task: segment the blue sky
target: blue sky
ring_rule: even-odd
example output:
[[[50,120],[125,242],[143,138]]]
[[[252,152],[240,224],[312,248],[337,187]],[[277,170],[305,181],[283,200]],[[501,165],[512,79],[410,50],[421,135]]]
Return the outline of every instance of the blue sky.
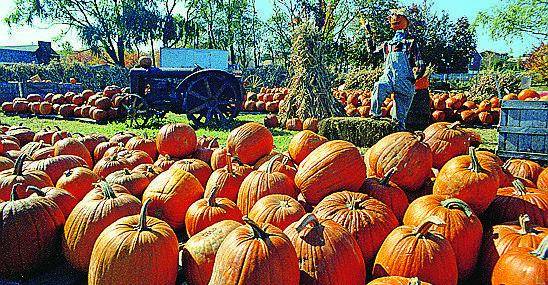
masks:
[[[0,45],[22,45],[35,43],[39,40],[51,41],[62,32],[64,27],[58,26],[51,26],[38,23],[32,27],[16,27],[10,30],[3,22],[0,25]],[[433,1],[435,11],[447,11],[452,19],[454,19],[464,16],[468,17],[470,20],[474,19],[479,11],[489,9],[498,5],[503,1],[500,0],[439,0]],[[515,39],[511,42],[499,41],[493,41],[483,29],[478,29],[478,50],[493,50],[499,52],[508,52],[514,55],[520,55],[531,50],[532,46],[541,43],[536,39],[531,37],[527,37],[523,39]],[[272,12],[271,6],[272,0],[257,0],[258,12],[262,18],[268,18]],[[13,0],[0,0],[0,18],[3,19],[14,7]],[[82,46],[73,35],[70,34],[63,39],[71,42],[77,49]],[[422,0],[401,0],[405,3],[422,2]]]

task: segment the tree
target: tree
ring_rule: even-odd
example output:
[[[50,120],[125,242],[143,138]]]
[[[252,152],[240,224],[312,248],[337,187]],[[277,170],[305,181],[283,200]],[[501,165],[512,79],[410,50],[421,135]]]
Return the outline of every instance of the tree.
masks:
[[[542,44],[532,52],[532,53],[526,60],[524,63],[524,67],[532,73],[538,77],[539,81],[545,84],[548,83],[548,44]]]
[[[468,19],[465,16],[457,20],[453,25],[451,36],[449,40],[450,60],[449,65],[452,72],[461,73],[466,73],[471,60],[472,54],[476,48],[476,38],[474,30],[470,26]]]
[[[103,50],[108,56],[110,62],[120,66],[125,66],[125,52],[139,45],[148,43],[158,29],[162,19],[157,6],[157,1],[149,0],[126,0],[122,1],[114,0],[16,0],[16,8],[5,20],[9,25],[20,24],[31,24],[34,19],[39,19],[47,23],[65,25],[76,31],[82,43],[94,52],[100,55]]]
[[[474,24],[487,27],[491,36],[496,39],[510,40],[517,37],[519,38],[525,35],[531,35],[542,40],[548,39],[548,1],[544,0],[503,0],[504,4],[479,13]]]

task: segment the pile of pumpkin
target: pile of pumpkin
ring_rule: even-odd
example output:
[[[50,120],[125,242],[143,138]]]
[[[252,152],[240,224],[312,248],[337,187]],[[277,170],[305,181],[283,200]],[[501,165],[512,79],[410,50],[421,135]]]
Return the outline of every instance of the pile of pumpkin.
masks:
[[[295,131],[309,130],[314,132],[318,132],[318,128],[319,120],[316,118],[306,118],[304,121],[299,118],[291,118],[293,119],[288,119],[283,127],[288,130]],[[280,123],[278,117],[274,114],[267,114],[264,119],[264,125],[268,128],[275,128],[280,127]]]
[[[285,97],[289,92],[289,88],[270,88],[262,87],[259,93],[251,92],[246,93],[246,99],[242,108],[246,111],[253,112],[257,111],[260,112],[266,112],[276,114],[278,113],[279,107],[282,104]]]
[[[162,127],[154,139],[123,132],[108,138],[102,135],[74,135],[55,129],[34,132],[22,126],[2,126],[0,188],[0,247],[0,276],[4,278],[38,272],[56,256],[63,255],[72,267],[87,273],[88,284],[175,284],[179,269],[188,284],[366,284],[435,284],[456,284],[472,278],[495,284],[543,284],[546,280],[548,237],[548,171],[532,161],[514,159],[504,162],[494,154],[473,148],[481,140],[475,132],[460,128],[459,123],[434,123],[422,133],[397,132],[383,138],[362,156],[354,145],[345,141],[331,141],[309,130],[297,133],[291,140],[287,152],[279,153],[273,148],[273,135],[261,124],[247,123],[230,132],[225,147],[220,147],[215,138],[197,136],[192,128],[184,124],[170,124]]]
[[[25,98],[16,98],[11,102],[4,102],[1,107],[3,112],[8,113],[25,114],[44,115],[57,114],[63,117],[68,118],[78,117],[83,118],[90,118],[99,121],[104,121],[117,119],[125,117],[125,109],[121,107],[123,99],[122,89],[116,86],[108,86],[101,92],[95,92],[91,90],[85,90],[81,93],[68,92],[64,94],[57,94],[49,93],[43,97],[38,94],[30,94]]]

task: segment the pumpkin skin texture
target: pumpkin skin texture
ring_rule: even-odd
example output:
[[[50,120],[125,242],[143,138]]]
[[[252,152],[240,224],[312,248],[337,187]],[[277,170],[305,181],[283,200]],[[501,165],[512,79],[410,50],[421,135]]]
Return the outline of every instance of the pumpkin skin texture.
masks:
[[[173,157],[180,158],[190,155],[197,149],[197,139],[195,131],[188,125],[180,123],[176,123],[174,124],[164,125],[159,131],[156,138],[156,146],[159,154],[164,155],[169,155]]]
[[[302,205],[296,200],[288,195],[278,194],[272,194],[261,198],[257,201],[248,214],[249,218],[260,223],[268,223],[273,225],[284,231],[290,224],[291,224],[297,221],[306,214],[306,212]]]
[[[140,150],[146,152],[151,158],[155,159],[158,153],[157,154],[156,142],[153,140],[146,137],[140,137],[136,136],[129,139],[127,143],[125,145],[126,148],[130,150]]]
[[[82,158],[86,163],[86,165],[90,167],[93,166],[93,161],[91,156],[88,150],[84,144],[75,138],[65,138],[58,141],[54,144],[54,156],[65,155],[74,155]]]
[[[273,137],[270,131],[262,125],[254,122],[249,122],[231,131],[227,139],[227,148],[228,152],[237,157],[245,164],[253,165],[262,157],[267,155],[273,150]]]
[[[315,208],[313,212],[319,219],[330,219],[338,223],[351,233],[358,243],[360,247],[366,266],[371,265],[377,252],[384,240],[390,233],[394,229],[398,226],[398,221],[396,217],[388,207],[383,203],[365,194],[354,192],[344,191],[331,194],[322,200]]]
[[[28,197],[31,193],[27,193],[25,190],[27,186],[35,186],[40,188],[53,186],[53,183],[49,177],[45,172],[38,170],[23,169],[24,159],[25,161],[27,155],[23,154],[16,160],[14,168],[0,172],[0,201],[6,201],[10,199],[10,194],[14,185],[20,183],[22,184],[21,187],[17,187],[17,197],[24,198]]]
[[[177,167],[188,172],[192,174],[196,177],[203,187],[206,187],[207,181],[211,175],[212,171],[211,167],[206,163],[200,160],[196,159],[183,159],[175,162],[170,168]]]
[[[527,285],[546,284],[548,277],[548,237],[545,237],[537,248],[527,247],[515,248],[502,255],[498,262],[496,264],[494,270],[491,284],[498,285]]]
[[[217,195],[217,197],[222,197],[227,198],[237,203],[239,189],[244,180],[253,170],[251,167],[245,166],[238,166],[231,163],[227,163],[225,167],[215,170],[211,175],[206,185],[205,194],[207,196],[209,196],[211,192],[215,187],[219,188]],[[230,161],[230,156],[226,156],[226,160]]]
[[[222,243],[217,252],[211,278],[209,282],[210,285],[233,285],[238,284],[261,285],[276,285],[280,284],[295,285],[299,284],[299,263],[297,255],[288,237],[279,229],[269,224],[265,224],[259,225],[244,216],[245,225],[240,226],[232,231],[225,239]]]
[[[537,185],[538,189],[548,192],[548,168],[545,168],[539,175],[537,181]]]
[[[143,201],[150,198],[152,202],[149,207],[149,211],[151,215],[167,222],[173,229],[178,230],[184,228],[185,216],[188,209],[192,204],[203,196],[204,190],[198,180],[190,173],[180,169],[176,168],[164,172],[160,174],[154,179],[150,183],[143,193]]]
[[[345,141],[335,140],[324,143],[313,151],[300,163],[299,168],[295,177],[295,183],[308,203],[317,204],[325,197],[334,192],[343,190],[354,191],[358,191],[365,180],[366,171],[364,162],[357,148],[352,144]]]
[[[275,159],[273,159],[269,162],[269,166],[267,171],[254,170],[243,180],[238,193],[237,204],[244,215],[247,215],[256,202],[263,197],[273,194],[284,194],[296,198],[298,194],[291,179],[283,173],[276,172],[272,172],[272,169]]]
[[[300,132],[293,136],[289,144],[288,149],[289,154],[292,159],[298,164],[300,163],[315,149],[328,141],[328,139],[309,130],[305,130]]]
[[[82,158],[74,155],[61,155],[32,162],[28,165],[28,169],[32,169],[44,171],[51,179],[51,180],[55,185],[59,179],[63,174],[67,170],[77,167],[86,167],[86,162]]]
[[[87,283],[91,285],[100,284],[175,284],[177,275],[178,249],[177,237],[168,224],[156,218],[146,216],[147,201],[145,202],[140,214],[121,218],[105,229],[98,237],[93,249]]]
[[[297,172],[297,168],[294,162],[290,160],[291,159],[287,156],[282,154],[280,154],[273,163],[272,170],[274,172],[279,172],[284,174],[288,176],[293,182]],[[263,171],[268,171],[269,164],[268,163],[264,163],[257,169]]]
[[[300,284],[306,285],[310,284],[327,285],[336,284],[357,285],[361,285],[365,283],[366,275],[364,261],[358,244],[348,231],[332,220],[319,220],[312,214],[307,214],[301,219],[288,226],[284,232],[291,241],[297,253],[300,263]]]
[[[97,239],[103,230],[119,219],[126,216],[138,214],[141,205],[139,200],[133,196],[124,187],[117,185],[110,185],[105,182],[101,182],[79,202],[69,216],[65,224],[63,240],[63,252],[72,267],[83,272],[87,272],[89,267],[93,247]]]
[[[145,176],[141,173],[131,171],[127,168],[122,170],[117,171],[110,174],[105,178],[105,181],[111,184],[117,184],[122,186],[128,190],[131,194],[137,197],[141,197],[144,191],[151,181]]]
[[[141,164],[133,169],[132,171],[135,172],[143,174],[146,177],[151,181],[161,173],[165,170],[159,167],[152,164]]]
[[[154,165],[159,167],[164,171],[169,169],[175,162],[179,160],[180,159],[173,158],[168,155],[160,155],[156,161],[155,160]]]
[[[93,184],[98,182],[101,178],[91,170],[87,168],[83,167],[75,167],[64,172],[57,182],[56,187],[67,191],[73,195],[78,201],[82,200],[86,194],[94,188]]]
[[[367,284],[368,285],[432,285],[431,283],[420,281],[416,277],[412,278],[396,276],[386,276],[388,277],[383,277],[375,279]]]
[[[524,186],[520,180],[515,180],[513,187],[498,188],[497,195],[484,214],[484,219],[494,225],[509,222],[515,221],[519,219],[520,214],[526,213],[530,217],[531,223],[543,227],[548,227],[548,193],[534,188]]]
[[[534,183],[536,183],[539,175],[544,169],[537,163],[533,161],[522,159],[509,159],[505,164],[505,169],[515,177],[523,178],[531,181]]]
[[[424,134],[420,132],[413,133],[405,132],[399,132],[387,136],[378,141],[371,149],[368,159],[367,168],[368,176],[383,177],[391,168],[395,167],[398,171],[392,178],[392,182],[407,191],[416,191],[424,184],[430,174],[433,163],[433,158],[431,150],[424,141]],[[354,172],[353,167],[349,167]]]
[[[44,197],[50,199],[55,203],[56,203],[59,208],[62,212],[66,220],[72,211],[78,202],[78,201],[72,194],[65,190],[53,187],[48,187],[40,189],[39,187],[32,186],[27,187],[27,192],[35,192],[29,197]]]
[[[459,280],[465,280],[469,278],[474,271],[478,257],[479,249],[481,245],[483,229],[481,222],[466,203],[458,199],[435,195],[427,195],[417,199],[411,203],[407,211],[403,220],[404,225],[413,226],[419,226],[419,224],[430,216],[435,216],[441,219],[446,225],[442,227],[437,227],[434,231],[444,236],[450,243],[456,255]]]
[[[456,258],[450,243],[441,235],[430,230],[433,225],[443,225],[443,221],[436,217],[430,217],[418,227],[408,226],[401,226],[395,229],[386,239],[383,243],[377,255],[373,269],[373,273],[374,277],[394,276],[413,277],[417,277],[421,280],[434,284],[457,284],[458,275]]]
[[[536,248],[547,235],[548,237],[548,228],[540,227],[530,224],[530,220],[527,214],[525,214],[520,216],[518,223],[511,223],[493,226],[491,230],[485,234],[481,249],[480,263],[478,265],[481,270],[481,275],[483,284],[488,284],[492,277],[493,270],[500,257],[512,249],[520,247],[531,247]]]
[[[388,206],[397,217],[398,221],[402,221],[404,215],[409,205],[408,199],[404,191],[397,185],[390,181],[391,177],[397,172],[396,167],[387,172],[383,178],[371,177],[366,179],[360,190],[360,192],[364,193],[382,202]]]
[[[217,252],[221,244],[229,233],[243,224],[232,220],[225,220],[214,224],[206,228],[202,231],[191,237],[184,245],[180,253],[180,265],[184,268],[183,273],[186,280],[195,285],[207,285],[213,272],[214,263]]]
[[[473,209],[474,213],[479,215],[484,212],[491,202],[495,198],[499,183],[499,178],[495,169],[484,163],[476,157],[475,149],[471,146],[470,154],[456,157],[452,159],[443,166],[438,175],[434,183],[433,194],[440,195],[446,195],[463,200]]]
[[[104,179],[111,173],[131,167],[131,163],[125,158],[120,156],[112,156],[110,157],[106,157],[101,159],[97,162],[93,168],[93,171],[99,176]]]
[[[241,222],[242,213],[234,202],[226,198],[216,198],[216,194],[217,190],[214,190],[209,197],[200,199],[193,203],[188,209],[185,216],[185,224],[187,235],[191,237],[208,227],[223,220],[232,220]]]
[[[0,156],[0,172],[6,170],[13,168],[15,166],[14,162],[10,159],[6,157]]]
[[[226,148],[218,148],[214,150],[211,156],[211,160],[210,164],[212,168],[213,172],[214,171],[221,168],[226,166],[226,161],[227,152],[228,152]]]
[[[17,196],[19,189],[14,189],[25,187],[21,184],[16,184],[12,190],[10,199],[4,202],[0,202],[0,240],[0,253],[0,276],[5,277],[9,276],[18,277],[17,275],[33,271],[51,260],[54,255],[58,252],[60,243],[60,234],[65,220],[61,209],[50,199],[35,196],[21,199]]]
[[[104,155],[107,150],[118,145],[118,144],[114,142],[109,141],[107,142],[102,142],[98,144],[95,148],[93,152],[93,157],[95,162],[96,162],[103,158]]]
[[[468,133],[460,128],[460,124],[458,121],[454,123],[440,122],[432,124],[424,130],[425,138],[424,142],[430,147],[433,155],[433,168],[441,169],[444,164],[452,158],[457,156],[466,154],[470,145],[468,138],[469,138]]]

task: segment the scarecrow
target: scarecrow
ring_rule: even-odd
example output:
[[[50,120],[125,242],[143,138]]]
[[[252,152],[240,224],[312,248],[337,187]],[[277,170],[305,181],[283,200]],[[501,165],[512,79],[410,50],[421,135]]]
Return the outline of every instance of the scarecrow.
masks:
[[[379,118],[381,115],[381,108],[383,103],[387,97],[394,93],[395,109],[392,113],[392,117],[398,121],[399,128],[403,130],[406,128],[406,120],[415,92],[415,83],[417,79],[423,77],[426,67],[421,58],[418,44],[413,36],[408,32],[409,20],[402,9],[392,10],[388,20],[390,26],[395,32],[394,37],[389,41],[385,42],[376,49],[373,53],[383,52],[385,60],[383,74],[374,87],[371,103],[371,114],[373,118]],[[368,42],[368,48],[372,50],[373,43],[371,39]],[[366,23],[366,29],[370,34],[370,27]]]

